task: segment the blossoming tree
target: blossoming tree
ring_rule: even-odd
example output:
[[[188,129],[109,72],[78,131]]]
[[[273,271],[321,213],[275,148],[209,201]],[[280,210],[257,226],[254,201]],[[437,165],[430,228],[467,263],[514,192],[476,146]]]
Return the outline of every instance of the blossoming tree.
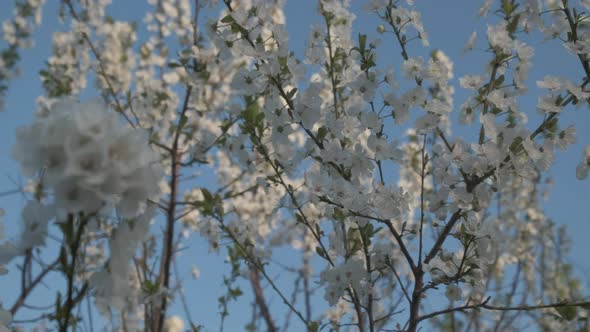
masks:
[[[490,20],[485,37],[472,34],[464,51],[485,52],[489,63],[481,71],[459,78],[460,87],[452,85],[453,63],[442,50],[431,49],[429,58],[412,54],[409,45],[416,42],[429,49],[427,34],[412,1],[367,0],[362,13],[352,13],[346,0],[319,0],[316,5],[321,24],[311,26],[304,57],[298,58],[290,49],[282,0],[150,0],[142,25],[117,20],[108,14],[109,0],[60,0],[61,31],[53,33],[53,53],[39,73],[45,90],[32,124],[17,129],[13,156],[32,183],[24,190],[28,200],[21,213],[21,232],[0,244],[1,273],[19,279],[20,294],[15,300],[1,297],[0,332],[32,327],[63,331],[85,330],[86,326],[125,331],[204,331],[214,327],[200,325],[198,315],[184,304],[184,313],[172,312],[170,306],[186,298],[173,265],[186,240],[194,234],[208,240],[210,250],[227,254],[231,272],[222,280],[227,290],[218,300],[222,329],[231,301],[240,301],[246,284],[253,297],[252,320],[244,329],[255,331],[417,331],[420,327],[448,331],[504,331],[529,326],[543,330],[588,330],[588,297],[562,257],[569,251],[564,230],[545,217],[541,204],[549,171],[558,150],[564,150],[576,140],[576,127],[560,123],[560,114],[588,106],[590,74],[589,0],[485,0],[479,14]],[[0,100],[6,96],[19,65],[19,55],[32,45],[33,31],[40,23],[43,0],[16,0],[12,17],[3,24],[4,47],[0,60]],[[565,47],[579,66],[578,80],[549,76],[535,84],[547,92],[537,97],[538,124],[527,120],[533,112],[521,108],[520,99],[529,94],[527,78],[535,50],[524,41],[540,36],[556,47]],[[382,43],[394,43],[403,58],[392,67],[382,66],[381,45],[364,32],[352,33],[355,15],[373,15]],[[66,283],[51,290],[52,306],[42,308],[28,303],[49,275],[60,276]],[[585,180],[590,168],[590,144],[570,175]],[[474,137],[453,135],[451,125],[456,121],[473,129]],[[456,88],[470,90],[469,97],[457,104],[453,100]],[[277,250],[289,250],[291,260],[276,264]],[[290,286],[279,286],[273,274],[279,270]],[[23,311],[39,314],[30,322],[18,318]],[[280,298],[282,309],[268,304],[269,297]],[[88,100],[80,95],[89,90],[100,97]],[[188,247],[183,255],[205,255]]]

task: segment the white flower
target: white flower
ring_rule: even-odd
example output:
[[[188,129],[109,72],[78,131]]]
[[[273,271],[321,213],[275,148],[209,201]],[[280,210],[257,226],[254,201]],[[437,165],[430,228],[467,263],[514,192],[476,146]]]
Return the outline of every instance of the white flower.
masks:
[[[176,84],[180,81],[180,77],[178,73],[174,71],[170,72],[167,72],[163,75],[163,79],[165,83],[172,85]]]
[[[576,170],[576,177],[580,180],[586,179],[590,170],[590,145],[589,145],[584,148],[584,155],[581,162],[577,165]]]
[[[109,169],[107,164],[108,162],[104,146],[100,144],[92,144],[79,149],[68,154],[68,159],[66,167],[64,171],[64,176],[78,178],[86,185],[91,186],[103,183]]]
[[[372,77],[367,77],[363,72],[349,85],[352,90],[361,94],[362,94],[364,101],[369,102],[374,98],[375,93],[377,84],[376,80]]]
[[[559,132],[556,139],[554,141],[556,146],[562,150],[566,150],[568,145],[575,144],[576,142],[576,127],[572,126],[569,126],[569,127]]]
[[[483,125],[485,133],[486,136],[492,140],[492,142],[495,142],[498,134],[498,132],[496,128],[495,121],[496,116],[492,113],[488,113],[484,115],[481,115],[481,122]]]
[[[491,46],[491,47],[499,49],[502,53],[506,54],[510,54],[513,46],[514,42],[509,35],[507,29],[507,22],[502,22],[495,26],[488,26],[487,33],[488,40]]]
[[[516,106],[514,98],[510,96],[507,96],[503,91],[499,90],[493,90],[487,97],[488,101],[492,103],[498,108],[502,110],[508,110],[510,109],[514,111],[516,110]]]
[[[432,52],[431,58],[429,61],[428,78],[436,82],[441,81],[449,80],[453,78],[453,70],[454,66],[451,60],[442,50],[436,50]]]
[[[365,5],[363,9],[367,11],[372,11],[381,10],[386,7],[388,3],[387,0],[372,0],[367,4]]]
[[[470,36],[467,42],[463,48],[462,52],[464,53],[473,49],[475,46],[476,41],[477,37],[477,32],[475,31],[473,31]]]
[[[331,191],[332,186],[332,182],[328,174],[313,171],[309,171],[305,173],[305,183],[311,192],[319,196],[324,195]]]
[[[55,193],[55,202],[57,207],[66,212],[76,214],[81,212],[88,213],[98,212],[102,205],[102,202],[97,192],[89,189],[81,185],[79,178],[67,178],[56,185],[54,189]]]
[[[64,147],[59,147],[47,147],[43,152],[43,157],[45,160],[45,166],[42,181],[50,186],[53,186],[57,183],[63,179],[65,173],[67,162],[67,157],[63,148]]]
[[[418,57],[414,58],[411,58],[403,62],[402,66],[403,74],[404,72],[404,77],[409,79],[420,78],[424,76],[424,61],[422,57]]]
[[[136,170],[144,167],[151,162],[154,162],[155,156],[149,149],[139,149],[136,147],[144,145],[149,138],[144,133],[135,131],[119,131],[106,140],[105,144],[107,147],[107,154],[113,171],[123,176],[126,176],[135,172]]]
[[[244,68],[237,72],[232,81],[231,86],[235,91],[237,93],[241,93],[245,95],[253,95],[260,92],[264,89],[264,81],[260,73],[255,71],[250,71]]]
[[[491,6],[493,2],[493,0],[485,0],[484,2],[479,9],[479,12],[478,12],[480,16],[486,16],[488,13],[489,9]]]
[[[172,316],[172,317],[167,318],[164,323],[164,327],[163,328],[164,332],[180,332],[184,331],[184,322],[180,317],[176,316]]]
[[[590,168],[586,163],[579,163],[576,168],[576,176],[579,180],[583,180],[587,178]]]
[[[109,112],[103,102],[96,100],[78,104],[67,99],[52,103],[49,111],[39,116],[32,125],[20,128],[17,133],[17,143],[13,149],[13,156],[21,165],[26,175],[31,176],[43,169],[41,183],[54,192],[56,205],[61,212],[74,213],[82,212],[89,214],[117,204],[125,218],[132,218],[140,211],[140,207],[145,200],[158,194],[158,182],[162,176],[161,167],[154,165],[158,158],[148,145],[149,139],[145,133],[125,127],[119,120],[117,113]]]
[[[320,277],[321,282],[328,284],[326,288],[324,297],[331,305],[335,305],[348,287],[351,286],[357,291],[362,291],[362,281],[366,278],[367,274],[363,260],[356,258],[352,258],[340,266],[329,268],[321,272]]]
[[[200,278],[201,272],[199,268],[195,266],[193,266],[191,272],[192,275],[194,279],[196,279]]]
[[[74,103],[62,105],[65,109],[61,110],[67,116],[72,116],[73,123],[71,123],[79,133],[94,140],[100,140],[109,137],[120,125],[116,114],[112,112],[105,112],[107,108],[103,101],[94,99],[83,103],[77,104]]]
[[[543,154],[540,149],[540,146],[535,142],[529,138],[526,138],[522,143],[522,144],[530,158],[534,160],[537,160],[543,158]]]
[[[41,140],[41,124],[35,124],[28,127],[21,127],[16,130],[16,143],[12,150],[12,156],[16,161],[20,163],[23,173],[27,176],[33,176],[37,171],[43,167],[45,163],[43,149],[38,145]]]
[[[571,42],[567,42],[563,44],[566,49],[571,53],[575,55],[582,54],[586,54],[590,52],[590,43],[586,41],[582,41],[578,40],[579,41]]]
[[[477,257],[484,263],[489,265],[493,263],[495,256],[493,242],[489,235],[477,238],[476,243],[477,252],[478,256]]]
[[[545,170],[549,168],[553,162],[554,155],[552,146],[547,140],[543,146],[542,146],[537,143],[529,138],[528,138],[522,142],[522,144],[527,154],[535,164]]]
[[[515,46],[516,51],[518,56],[521,61],[522,62],[526,62],[528,63],[532,58],[534,53],[534,49],[524,43],[517,42]]]
[[[26,250],[36,247],[45,245],[49,221],[55,217],[55,211],[53,206],[45,206],[36,201],[32,200],[27,202],[21,213],[22,221],[23,226],[18,237],[15,241],[8,241],[0,244],[0,274],[4,274],[7,270],[1,265],[9,263],[12,259],[25,253]]]
[[[431,113],[430,113],[418,118],[415,122],[415,127],[418,132],[423,133],[435,128],[439,123],[440,122],[439,117],[438,115]]]
[[[297,96],[296,101],[295,109],[298,116],[304,127],[309,129],[313,127],[318,121],[321,117],[321,112],[320,114],[322,100],[320,94],[321,89],[320,84],[311,84],[309,88],[301,92],[301,94]]]
[[[550,90],[554,92],[556,92],[562,90],[566,85],[563,79],[557,77],[549,76],[545,76],[542,81],[537,81],[536,83],[539,88],[549,89]]]
[[[450,284],[452,285],[447,285],[446,292],[445,290],[445,295],[449,301],[458,301],[462,299],[462,290],[458,287],[455,285]]]
[[[423,267],[424,271],[430,273],[434,282],[441,279],[441,278],[453,276],[456,272],[456,268],[450,260],[444,261],[438,256],[431,260],[428,264],[424,264]]]
[[[10,330],[7,326],[12,320],[12,314],[8,311],[1,309],[0,310],[0,332],[9,332]]]
[[[132,187],[127,189],[121,194],[121,198],[117,205],[117,210],[120,216],[124,218],[131,218],[137,214],[141,209],[145,199],[149,197],[150,193],[146,191],[144,187],[140,186]]]
[[[24,226],[21,235],[20,243],[18,245],[24,250],[32,248],[37,246],[41,246],[45,244],[45,239],[47,235],[48,222],[55,217],[53,206],[45,206],[34,200],[29,200],[23,209],[21,214]]]
[[[24,251],[21,247],[16,245],[12,242],[7,241],[1,244],[0,245],[0,264],[6,264],[16,257],[24,253]]]
[[[474,118],[475,112],[470,102],[474,99],[471,96],[466,102],[462,104],[460,110],[461,110],[459,118],[459,123],[462,124],[470,124],[473,122]]]
[[[427,104],[424,107],[425,110],[436,114],[447,114],[451,112],[452,110],[451,106],[445,103],[444,103],[437,99],[432,99],[434,100],[429,100]]]
[[[484,80],[483,76],[479,75],[466,75],[468,76],[464,76],[459,79],[460,85],[463,88],[467,89],[476,90],[480,88],[483,84]]]
[[[144,241],[149,233],[150,223],[155,214],[155,207],[151,206],[145,212],[132,222],[130,221],[125,221],[114,230],[113,235],[109,241],[109,247],[111,254],[108,263],[109,270],[101,270],[94,273],[90,278],[89,283],[95,291],[96,305],[102,313],[110,307],[120,310],[127,304],[129,296],[133,294],[134,289],[130,287],[130,278],[129,273],[130,267],[129,262],[132,258],[138,245]]]
[[[540,96],[538,97],[537,106],[538,111],[542,113],[559,113],[562,111],[562,107],[557,103],[557,98],[558,100],[559,96],[553,96],[550,95],[546,96]]]

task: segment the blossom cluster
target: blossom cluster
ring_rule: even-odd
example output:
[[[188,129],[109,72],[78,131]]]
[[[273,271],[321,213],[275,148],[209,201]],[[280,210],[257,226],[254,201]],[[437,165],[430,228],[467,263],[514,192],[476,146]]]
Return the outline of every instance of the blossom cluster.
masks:
[[[19,74],[18,62],[19,58],[19,49],[29,48],[33,46],[33,42],[31,35],[35,28],[41,24],[41,20],[42,8],[45,0],[28,0],[17,2],[13,12],[13,17],[4,21],[0,27],[0,40],[6,41],[7,47],[4,49],[0,49],[0,111],[3,111],[4,101],[4,96],[8,88],[8,81]]]
[[[9,263],[12,259],[25,253],[29,249],[36,247],[45,245],[46,238],[49,225],[49,221],[55,217],[54,205],[43,205],[34,200],[29,200],[21,212],[22,222],[22,229],[17,239],[13,241],[6,241],[0,245],[0,265]]]
[[[126,127],[121,123],[117,114],[108,111],[102,102],[96,101],[80,103],[65,100],[54,103],[50,109],[38,115],[33,124],[19,128],[17,132],[17,142],[13,149],[13,156],[21,165],[23,172],[28,176],[35,176],[40,170],[40,181],[43,187],[53,189],[54,202],[58,212],[91,214],[99,212],[106,212],[114,206],[121,217],[126,218],[134,217],[140,210],[143,203],[158,194],[158,185],[161,175],[157,161],[157,156],[151,151],[146,134]]]
[[[364,266],[364,261],[361,259],[351,259],[343,264],[335,267],[324,270],[320,275],[320,279],[322,283],[327,284],[324,297],[330,305],[335,305],[350,286],[357,293],[360,298],[365,298],[368,288],[365,284],[367,275]]]
[[[151,221],[155,215],[155,207],[148,207],[145,212],[131,222],[125,222],[118,226],[112,233],[109,240],[109,250],[111,255],[106,265],[107,267],[92,274],[89,279],[89,283],[95,292],[95,301],[97,308],[101,314],[108,316],[111,308],[120,311],[127,308],[130,304],[138,305],[131,300],[136,299],[139,287],[136,280],[130,280],[132,275],[130,269],[129,261],[133,259],[137,247],[144,242],[149,232],[151,225]]]

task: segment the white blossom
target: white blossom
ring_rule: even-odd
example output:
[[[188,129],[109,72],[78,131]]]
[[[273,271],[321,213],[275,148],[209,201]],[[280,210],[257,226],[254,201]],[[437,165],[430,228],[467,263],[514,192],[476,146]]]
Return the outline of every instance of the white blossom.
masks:
[[[166,332],[180,332],[184,331],[184,322],[180,317],[176,316],[171,316],[173,317],[170,317],[165,320],[163,330]]]
[[[8,327],[12,320],[12,314],[8,311],[1,309],[0,310],[0,332],[7,332],[11,331]]]
[[[149,148],[147,136],[126,128],[117,120],[116,114],[107,111],[102,103],[95,101],[78,104],[67,101],[60,101],[55,104],[46,116],[39,116],[32,125],[20,128],[17,143],[13,149],[13,156],[21,165],[27,175],[32,176],[35,171],[43,170],[43,180],[54,189],[56,205],[60,210],[71,213],[85,212],[92,213],[115,205],[124,217],[133,217],[138,211],[142,201],[158,193],[159,169],[151,163],[157,160]],[[29,151],[38,151],[33,156]]]
[[[582,180],[586,179],[590,170],[590,145],[589,145],[584,148],[584,152],[582,160],[577,166],[576,169],[576,177],[581,180]]]
[[[463,48],[462,52],[465,53],[465,52],[473,50],[473,49],[475,46],[476,41],[477,37],[477,33],[478,32],[474,31],[470,34],[470,36],[468,40]]]

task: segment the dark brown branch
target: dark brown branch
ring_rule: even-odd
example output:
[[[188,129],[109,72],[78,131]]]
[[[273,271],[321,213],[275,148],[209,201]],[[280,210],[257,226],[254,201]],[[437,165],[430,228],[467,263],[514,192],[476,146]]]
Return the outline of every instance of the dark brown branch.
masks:
[[[76,266],[78,262],[78,250],[82,243],[82,236],[84,232],[84,229],[90,219],[94,217],[93,215],[89,215],[80,217],[80,221],[76,232],[75,237],[71,243],[65,243],[68,247],[69,253],[71,256],[71,263],[67,263],[63,266],[67,279],[67,295],[65,303],[63,307],[63,313],[65,313],[65,317],[63,317],[63,323],[61,320],[62,318],[60,314],[58,324],[60,332],[66,332],[72,319],[72,311],[77,303],[82,300],[82,298],[85,294],[88,287],[88,283],[84,283],[81,289],[75,295],[75,285],[74,287],[75,280]],[[70,214],[68,217],[68,222],[74,224],[74,217]]]
[[[458,209],[451,217],[445,226],[442,232],[437,239],[435,243],[429,252],[424,260],[424,264],[428,264],[437,254],[441,248],[444,242],[461,216],[462,210]]]
[[[59,263],[59,258],[58,258],[45,268],[32,280],[30,284],[22,289],[21,293],[11,308],[10,313],[14,316],[16,313],[25,302],[26,299],[34,289],[42,280],[46,275],[48,273],[55,269]]]
[[[251,253],[246,247],[246,246],[239,241],[235,235],[223,222],[223,220],[216,216],[222,230],[227,234],[243,253],[246,260],[262,274],[269,284],[273,289],[279,296],[285,305],[287,305],[292,312],[303,322],[306,327],[310,330],[313,322],[306,319],[300,311],[296,309],[292,303],[288,301],[283,293],[276,285],[270,277],[266,272],[262,263],[255,257]]]
[[[590,306],[590,301],[572,302],[562,302],[529,306],[524,305],[522,306],[506,307],[490,305],[488,303],[492,297],[487,297],[483,302],[475,304],[469,304],[469,299],[465,305],[458,307],[450,308],[443,310],[438,311],[422,316],[418,319],[421,321],[424,320],[429,319],[436,316],[453,312],[460,311],[479,309],[484,309],[494,311],[530,311],[534,310],[554,308],[571,307],[583,307]]]
[[[465,305],[459,307],[455,307],[442,310],[438,311],[422,316],[417,319],[420,321],[425,320],[441,315],[445,314],[459,311],[463,311],[473,309],[483,308],[489,301],[492,297],[487,297],[483,302],[475,304],[469,304],[470,300],[470,298]]]
[[[167,208],[166,219],[167,220],[161,259],[160,264],[159,279],[160,285],[165,288],[169,288],[170,281],[171,265],[173,257],[174,235],[176,216],[176,200],[178,188],[178,179],[180,175],[180,163],[181,156],[178,152],[179,140],[182,130],[180,124],[188,109],[192,87],[189,85],[186,90],[185,96],[182,109],[179,115],[178,126],[176,130],[171,151],[171,166],[170,170],[171,174],[169,182],[170,190],[170,200]],[[168,301],[167,297],[163,295],[160,306],[155,307],[153,313],[153,331],[162,331],[166,313]]]
[[[258,305],[261,314],[263,318],[266,323],[268,332],[277,332],[278,330],[275,325],[271,315],[267,304],[265,299],[263,290],[260,283],[259,273],[256,268],[250,268],[250,280],[255,297],[256,304]]]

